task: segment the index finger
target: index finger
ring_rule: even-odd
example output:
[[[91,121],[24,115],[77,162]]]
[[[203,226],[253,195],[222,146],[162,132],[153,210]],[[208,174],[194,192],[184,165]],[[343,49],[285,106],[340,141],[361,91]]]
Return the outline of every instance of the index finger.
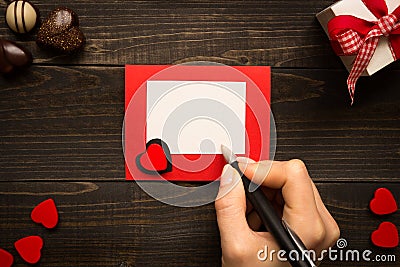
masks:
[[[301,209],[308,210],[312,212],[317,212],[316,207],[312,183],[305,165],[301,160],[291,160],[289,161],[262,161],[254,163],[239,163],[239,167],[245,175],[255,183],[274,189],[281,189],[283,197],[288,208],[297,210]]]

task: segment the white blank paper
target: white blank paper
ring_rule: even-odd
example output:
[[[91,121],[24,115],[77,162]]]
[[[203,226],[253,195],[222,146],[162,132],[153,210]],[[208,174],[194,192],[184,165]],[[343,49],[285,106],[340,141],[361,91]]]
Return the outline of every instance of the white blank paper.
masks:
[[[246,82],[217,82],[195,81],[147,81],[147,109],[146,142],[158,137],[168,144],[171,154],[221,154],[220,145],[223,144],[231,148],[235,154],[245,154],[245,129],[246,91]]]

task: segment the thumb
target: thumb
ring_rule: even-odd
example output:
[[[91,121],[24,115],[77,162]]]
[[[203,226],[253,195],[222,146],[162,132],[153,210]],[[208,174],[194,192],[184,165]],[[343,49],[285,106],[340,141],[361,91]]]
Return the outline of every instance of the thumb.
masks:
[[[231,165],[227,164],[224,168],[220,180],[220,186],[218,195],[215,204],[218,226],[220,231],[222,247],[229,246],[238,242],[242,242],[248,238],[251,230],[247,224],[246,215],[246,199],[242,181],[239,174]]]

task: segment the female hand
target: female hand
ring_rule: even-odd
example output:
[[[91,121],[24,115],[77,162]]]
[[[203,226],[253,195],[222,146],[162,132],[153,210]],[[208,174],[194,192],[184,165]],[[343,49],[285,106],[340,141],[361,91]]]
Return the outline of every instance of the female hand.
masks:
[[[261,184],[263,190],[278,212],[301,239],[308,250],[314,250],[318,256],[323,250],[333,246],[339,237],[340,233],[338,226],[323,203],[317,189],[309,176],[305,164],[299,160],[293,160],[281,162],[262,161],[258,162],[245,158],[238,158],[239,166],[243,173],[255,183]],[[246,200],[244,188],[239,173],[227,163],[224,168],[221,176],[219,194],[215,203],[218,224],[221,238],[222,256],[222,266],[228,267],[261,266],[277,267],[290,266],[289,262],[278,260],[277,253],[280,248],[269,233],[258,231],[262,225],[257,214]],[[273,250],[277,251],[272,258],[268,255]]]

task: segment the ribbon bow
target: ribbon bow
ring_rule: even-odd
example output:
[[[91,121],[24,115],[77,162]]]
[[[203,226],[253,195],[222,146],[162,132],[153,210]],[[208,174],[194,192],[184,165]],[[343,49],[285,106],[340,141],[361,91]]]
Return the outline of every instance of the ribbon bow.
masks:
[[[385,0],[363,0],[364,4],[378,20],[374,21],[368,21],[349,15],[342,15],[335,17],[329,21],[328,26],[329,35],[332,41],[337,54],[342,55],[357,55],[347,80],[348,89],[350,94],[352,105],[354,100],[355,85],[358,79],[366,69],[375,51],[381,36],[388,36],[390,49],[394,59],[400,58],[400,6],[389,15],[388,10]]]

